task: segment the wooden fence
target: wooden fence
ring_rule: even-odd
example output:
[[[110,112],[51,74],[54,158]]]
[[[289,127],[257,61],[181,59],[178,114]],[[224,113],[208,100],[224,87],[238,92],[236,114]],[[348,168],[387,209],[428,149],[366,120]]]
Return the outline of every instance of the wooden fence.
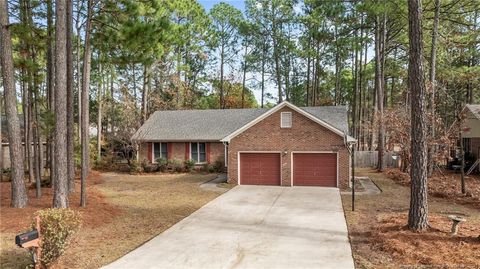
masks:
[[[378,152],[376,151],[356,151],[355,154],[355,167],[376,167],[378,163]],[[385,152],[384,155],[384,161],[385,167],[394,168],[395,168],[399,167],[400,163],[401,163],[399,154],[395,152]]]

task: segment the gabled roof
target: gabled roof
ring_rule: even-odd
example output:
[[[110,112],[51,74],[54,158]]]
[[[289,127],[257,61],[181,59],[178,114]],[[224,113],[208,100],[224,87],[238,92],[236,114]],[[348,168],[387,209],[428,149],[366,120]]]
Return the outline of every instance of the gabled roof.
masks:
[[[264,115],[269,115],[288,103],[289,107],[300,112],[315,121],[327,126],[337,133],[343,135],[348,133],[347,110],[346,106],[297,107],[287,102],[285,102],[271,109],[262,108],[242,109],[220,109],[198,110],[187,110],[157,111],[151,115],[149,119],[143,124],[131,138],[134,141],[220,141],[253,121]]]
[[[476,104],[467,104],[466,106],[466,110],[467,108],[473,115],[475,117],[479,120],[480,120],[480,105]]]
[[[278,105],[251,121],[241,127],[223,138],[222,141],[229,142],[233,138],[240,134],[262,120],[273,114],[283,108],[288,107],[297,112],[337,134],[341,136],[345,136],[347,134],[346,129],[342,131],[342,128],[336,127],[331,123],[329,123],[321,118],[327,117],[327,111],[323,111],[321,114],[320,111],[316,111],[315,107],[300,108],[286,101],[285,101]],[[338,121],[342,122],[347,120],[346,115],[346,109],[345,112],[345,119]],[[347,126],[340,126],[343,127],[349,127]]]

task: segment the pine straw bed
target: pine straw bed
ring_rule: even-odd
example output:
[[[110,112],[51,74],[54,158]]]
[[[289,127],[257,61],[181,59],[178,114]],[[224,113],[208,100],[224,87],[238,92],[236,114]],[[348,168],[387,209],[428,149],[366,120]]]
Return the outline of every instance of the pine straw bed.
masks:
[[[470,196],[460,195],[453,190],[446,195],[433,195],[448,186],[456,189],[456,184],[451,182],[445,183],[430,191],[431,195],[429,199],[429,223],[431,228],[423,232],[411,232],[406,228],[409,203],[410,191],[407,181],[397,178],[393,180],[388,178],[393,176],[391,170],[384,174],[361,168],[358,175],[369,176],[383,190],[382,194],[358,196],[356,200],[356,212],[351,212],[351,197],[347,195],[342,195],[356,268],[480,268],[480,211],[474,195]],[[450,214],[458,214],[466,217],[467,222],[460,224],[458,236],[450,236],[451,221],[446,216]],[[475,183],[474,179],[469,179],[468,187]],[[437,178],[428,183],[434,184]],[[398,177],[398,172],[393,175]]]
[[[110,262],[122,256],[173,225],[219,195],[218,193],[204,190],[199,187],[201,183],[215,178],[216,174],[169,174],[135,175],[93,172],[89,180],[87,208],[79,208],[79,188],[71,199],[70,204],[72,208],[81,212],[83,216],[84,224],[65,254],[53,268],[97,268]],[[43,189],[44,195],[39,199],[34,198],[35,192],[34,188],[29,190],[29,207],[24,209],[15,209],[9,208],[10,198],[10,183],[1,183],[0,260],[0,268],[25,268],[30,262],[25,250],[17,247],[14,243],[15,234],[26,230],[32,219],[33,213],[37,210],[51,206],[52,200],[52,190],[48,188]]]

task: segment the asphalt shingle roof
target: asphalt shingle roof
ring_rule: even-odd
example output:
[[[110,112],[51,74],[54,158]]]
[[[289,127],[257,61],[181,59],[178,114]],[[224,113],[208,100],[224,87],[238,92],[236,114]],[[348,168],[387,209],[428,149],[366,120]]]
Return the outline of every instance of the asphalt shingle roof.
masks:
[[[157,111],[151,115],[149,119],[142,125],[132,137],[132,140],[139,141],[218,141],[225,137],[266,112],[269,109],[261,108],[255,108],[251,109],[221,109],[199,110],[187,110]],[[303,107],[302,109],[319,119],[324,121],[343,132],[348,134],[347,109],[345,106],[322,106],[320,107]]]
[[[465,106],[472,112],[472,113],[476,118],[480,120],[480,104],[469,104]]]

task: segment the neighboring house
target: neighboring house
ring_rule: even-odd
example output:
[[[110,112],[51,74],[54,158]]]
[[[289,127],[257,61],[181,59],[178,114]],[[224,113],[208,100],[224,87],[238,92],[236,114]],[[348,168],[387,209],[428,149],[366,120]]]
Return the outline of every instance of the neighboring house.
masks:
[[[138,159],[153,162],[159,158],[194,160],[198,165],[222,161],[227,169],[229,182],[241,184],[294,186],[292,185],[339,187],[344,188],[349,185],[350,165],[349,146],[356,140],[348,135],[347,108],[342,106],[318,107],[298,107],[288,102],[284,102],[271,109],[241,109],[157,111],[139,128],[131,139],[139,145]]]
[[[480,105],[477,104],[475,105],[470,104],[465,106],[462,112],[465,116],[464,120],[462,124],[462,134],[464,145],[464,149],[465,153],[473,158],[473,161],[480,159]],[[459,128],[455,126],[457,125],[456,121],[452,126],[452,128]],[[480,166],[476,166],[479,168],[480,172]]]

